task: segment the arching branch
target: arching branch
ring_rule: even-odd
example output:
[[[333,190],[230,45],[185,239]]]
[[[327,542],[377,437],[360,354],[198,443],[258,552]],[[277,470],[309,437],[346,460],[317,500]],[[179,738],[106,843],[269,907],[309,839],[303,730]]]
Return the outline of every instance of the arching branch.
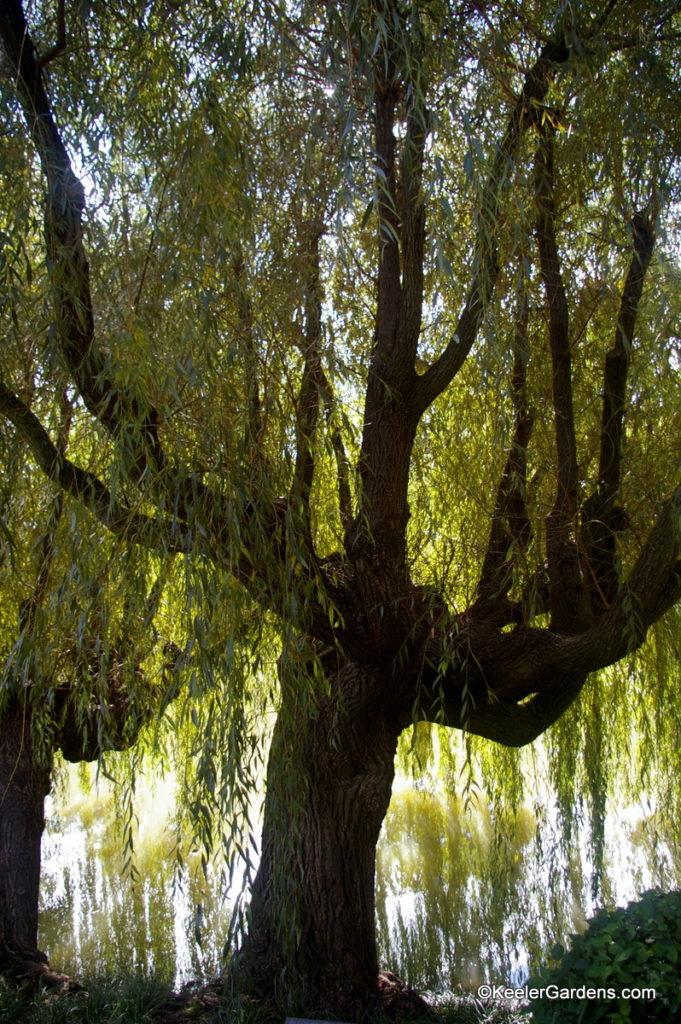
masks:
[[[110,362],[96,340],[88,264],[83,237],[84,189],[74,173],[65,145],[54,118],[20,0],[8,0],[0,6],[0,34],[12,71],[17,94],[42,166],[47,185],[45,233],[59,347],[86,408],[121,446],[126,475],[162,509],[173,508],[173,523],[141,516],[113,501],[101,481],[67,461],[55,460],[51,441],[36,419],[4,388],[3,412],[20,427],[40,465],[57,484],[86,502],[105,525],[114,532],[132,529],[141,542],[171,550],[185,551],[198,522],[201,535],[212,538],[210,558],[232,564],[231,545],[224,527],[222,501],[189,466],[169,463],[160,436],[161,417],[152,403],[136,390],[115,380]],[[234,573],[241,581],[263,576],[254,570],[254,557],[249,571],[240,559]],[[263,550],[272,534],[266,521],[259,532],[258,550]],[[252,534],[258,525],[251,516],[247,527]],[[227,550],[217,550],[222,539]]]
[[[133,542],[168,553],[189,551],[192,547],[191,539],[179,529],[177,523],[149,517],[136,512],[117,500],[95,475],[71,462],[58,448],[33,412],[14,394],[0,383],[0,412],[12,422],[28,446],[39,467],[55,485],[83,503],[107,529],[116,534],[125,536]]]
[[[589,627],[575,634],[523,626],[509,632],[500,632],[493,624],[464,619],[433,631],[424,648],[424,668],[418,680],[416,717],[464,730],[514,747],[531,741],[556,720],[578,696],[589,675],[621,660],[643,645],[649,628],[681,598],[681,485],[660,512],[627,579],[612,605]]]
[[[82,220],[85,204],[84,188],[73,171],[67,150],[53,116],[33,43],[30,36],[20,0],[7,0],[0,10],[0,33],[11,68],[18,96],[47,181],[45,232],[59,344],[86,407],[115,438],[125,438],[125,447],[131,478],[141,481],[150,469],[155,474],[166,465],[159,437],[159,416],[153,406],[114,380],[107,360],[96,342],[88,262],[83,242]]]

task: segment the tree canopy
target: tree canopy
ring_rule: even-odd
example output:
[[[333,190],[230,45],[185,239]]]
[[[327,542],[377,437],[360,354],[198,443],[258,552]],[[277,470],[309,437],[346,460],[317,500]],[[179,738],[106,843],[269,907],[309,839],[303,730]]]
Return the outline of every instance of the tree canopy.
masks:
[[[237,802],[247,817],[250,773],[264,733],[258,715],[275,687],[279,717],[270,748],[264,831],[239,963],[247,983],[266,991],[284,969],[287,987],[336,1012],[357,1012],[377,995],[372,893],[374,847],[389,798],[397,739],[409,725],[424,720],[509,747],[524,746],[560,720],[547,740],[565,807],[582,782],[602,822],[609,752],[615,764],[632,729],[642,776],[653,749],[678,752],[674,628],[663,620],[681,596],[681,490],[678,479],[679,271],[675,220],[679,201],[679,10],[676,2],[578,4],[364,0],[322,6],[305,3],[91,3],[82,8],[4,0],[0,8],[3,45],[2,232],[3,345],[0,384],[0,436],[9,466],[4,509],[27,491],[20,474],[39,470],[72,511],[71,538],[112,536],[118,556],[140,566],[122,574],[118,609],[140,608],[161,566],[172,563],[174,632],[191,695],[202,789],[218,807]],[[69,449],[59,440],[59,394],[69,406]],[[12,563],[11,516],[3,512],[5,565]],[[196,798],[208,838],[215,824],[208,804]],[[638,671],[643,658],[658,659],[659,672]],[[25,506],[15,528],[24,530],[34,514]],[[489,777],[504,776],[483,748]],[[618,672],[605,669],[643,649]],[[71,564],[92,573],[79,550]]]

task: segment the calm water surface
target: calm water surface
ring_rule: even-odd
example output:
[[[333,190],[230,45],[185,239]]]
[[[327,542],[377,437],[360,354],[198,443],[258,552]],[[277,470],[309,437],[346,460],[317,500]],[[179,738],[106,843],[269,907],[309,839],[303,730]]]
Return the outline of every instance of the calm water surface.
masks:
[[[587,852],[576,848],[558,869],[563,881],[557,886],[551,872],[557,856],[550,840],[550,821],[543,824],[541,849],[536,841],[536,822],[530,809],[522,809],[513,826],[500,837],[495,830],[492,810],[483,802],[465,811],[457,799],[398,779],[377,853],[377,927],[381,961],[420,989],[434,991],[524,979],[533,958],[567,932],[580,928],[594,908],[586,881],[591,873]],[[82,791],[74,771],[61,793],[50,799],[43,851],[41,942],[54,967],[79,977],[135,971],[158,974],[178,987],[190,980],[212,977],[219,969],[235,894],[217,863],[204,876],[198,854],[186,853],[183,866],[178,868],[173,817],[175,789],[171,778],[141,787],[137,803],[136,878],[125,873],[122,843],[110,790],[105,784]],[[631,811],[628,822],[611,823],[608,851],[610,902],[624,903],[660,880],[660,856],[654,871],[644,819]]]

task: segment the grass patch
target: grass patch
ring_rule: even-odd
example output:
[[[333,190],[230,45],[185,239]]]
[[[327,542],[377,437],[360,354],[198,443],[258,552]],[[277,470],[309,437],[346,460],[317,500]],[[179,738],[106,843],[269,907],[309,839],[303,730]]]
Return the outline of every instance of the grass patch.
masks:
[[[261,1007],[253,1000],[219,1002],[214,988],[211,994],[200,992],[183,1000],[176,998],[170,986],[154,978],[126,975],[114,979],[86,979],[84,991],[65,994],[56,993],[52,990],[22,991],[0,976],[0,1024],[191,1024],[194,1020],[202,1024],[283,1024],[283,1016]],[[462,993],[444,999],[434,1008],[435,1024],[527,1024],[527,1018],[519,1015],[518,1011]],[[393,1024],[386,1019],[375,1017],[370,1024]]]
[[[149,1024],[158,1019],[159,1010],[173,997],[171,987],[153,978],[125,976],[112,979],[90,979],[85,981],[85,991],[63,994],[47,989],[30,991],[18,989],[10,982],[0,977],[0,1024]]]

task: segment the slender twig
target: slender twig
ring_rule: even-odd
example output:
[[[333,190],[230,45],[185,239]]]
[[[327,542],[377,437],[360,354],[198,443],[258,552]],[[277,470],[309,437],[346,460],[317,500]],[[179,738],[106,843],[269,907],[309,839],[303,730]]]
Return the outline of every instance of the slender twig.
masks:
[[[65,12],[65,0],[58,0],[57,9],[57,38],[55,44],[46,51],[40,58],[38,64],[39,68],[41,69],[61,55],[65,51],[67,42]]]

